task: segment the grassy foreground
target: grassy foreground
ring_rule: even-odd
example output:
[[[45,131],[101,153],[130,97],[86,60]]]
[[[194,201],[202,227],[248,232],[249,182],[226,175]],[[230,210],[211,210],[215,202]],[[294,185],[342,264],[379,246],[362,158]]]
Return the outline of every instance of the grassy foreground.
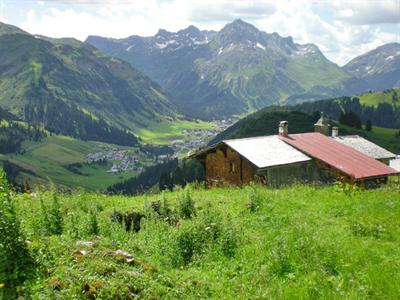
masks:
[[[196,189],[136,197],[109,196],[86,193],[67,195],[43,193],[12,195],[23,234],[31,241],[28,247],[36,265],[30,279],[24,283],[19,293],[27,299],[77,299],[188,298],[242,299],[257,298],[290,299],[394,299],[400,297],[400,220],[400,187],[398,181],[382,189],[364,191],[348,190],[346,186],[326,187],[295,186],[279,190],[256,186],[241,188]],[[110,217],[116,209],[121,212],[135,211],[144,213],[139,233],[127,232],[117,223],[112,223]],[[152,207],[158,206],[159,215]]]

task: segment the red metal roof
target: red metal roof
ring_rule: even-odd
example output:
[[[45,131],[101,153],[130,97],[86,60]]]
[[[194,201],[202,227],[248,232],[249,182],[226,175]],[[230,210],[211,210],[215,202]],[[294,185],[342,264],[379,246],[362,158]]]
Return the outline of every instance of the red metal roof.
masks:
[[[350,147],[336,141],[320,133],[313,132],[313,133],[292,134],[287,137],[280,136],[281,139],[301,151],[317,159],[322,161],[331,166],[358,180],[366,178],[398,174],[399,172],[392,168]]]

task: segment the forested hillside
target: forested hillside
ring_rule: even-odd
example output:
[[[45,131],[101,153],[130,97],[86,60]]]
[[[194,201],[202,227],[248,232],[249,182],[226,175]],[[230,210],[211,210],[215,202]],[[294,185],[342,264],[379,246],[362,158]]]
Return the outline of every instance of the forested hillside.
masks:
[[[352,111],[360,117],[363,123],[371,121],[373,125],[389,128],[395,128],[400,129],[400,89],[392,89],[381,92],[371,92],[363,94],[359,96],[351,97],[343,97],[332,99],[318,101],[310,103],[305,103],[300,105],[294,106],[294,109],[304,111],[311,113],[317,111],[323,111],[331,118],[339,121],[341,114]]]
[[[20,121],[17,117],[7,111],[3,110],[0,106],[0,154],[16,153],[21,152],[22,148],[22,143],[25,141],[39,141],[43,138],[47,136],[46,132],[40,129],[25,122]]]
[[[33,125],[39,126],[53,132],[80,138],[127,145],[137,144],[137,139],[132,135],[133,131],[163,122],[170,122],[176,115],[168,97],[158,85],[123,61],[105,56],[92,47],[73,39],[53,39],[16,32],[6,25],[1,23],[0,46],[0,106]]]

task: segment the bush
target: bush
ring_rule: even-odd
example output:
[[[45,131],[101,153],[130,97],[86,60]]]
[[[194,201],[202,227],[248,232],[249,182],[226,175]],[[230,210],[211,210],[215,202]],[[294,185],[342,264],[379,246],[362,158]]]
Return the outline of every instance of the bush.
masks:
[[[0,170],[0,284],[4,285],[4,297],[7,299],[11,299],[16,295],[17,289],[29,276],[31,274],[34,265],[33,260],[27,248],[25,239],[20,231],[20,223],[14,207],[14,203],[10,195],[8,183],[6,181],[4,172]]]
[[[180,217],[184,219],[188,219],[193,218],[191,217],[195,215],[195,206],[191,196],[189,188],[185,188],[179,196],[178,201]]]
[[[52,195],[52,206],[48,207],[45,202],[44,198],[42,194],[40,194],[40,202],[42,213],[42,225],[43,233],[48,236],[53,235],[61,235],[63,231],[63,217],[57,195],[55,190],[53,190]]]
[[[255,185],[251,185],[249,190],[248,197],[247,208],[248,208],[250,212],[255,212],[259,210],[262,201],[262,197],[259,194]]]
[[[206,211],[199,216],[183,224],[177,231],[174,240],[172,255],[172,262],[174,266],[183,266],[188,264],[193,260],[195,256],[199,257],[213,251],[218,255],[222,254],[226,257],[230,257],[234,256],[239,240],[237,232],[229,219],[224,219],[223,216],[216,212]]]
[[[94,209],[92,209],[89,214],[88,230],[88,234],[91,235],[98,235],[99,233],[99,225],[97,217],[97,211]]]
[[[63,231],[63,218],[60,205],[58,199],[58,197],[55,191],[53,191],[53,201],[52,206],[50,210],[50,216],[51,230],[54,235],[61,235]]]

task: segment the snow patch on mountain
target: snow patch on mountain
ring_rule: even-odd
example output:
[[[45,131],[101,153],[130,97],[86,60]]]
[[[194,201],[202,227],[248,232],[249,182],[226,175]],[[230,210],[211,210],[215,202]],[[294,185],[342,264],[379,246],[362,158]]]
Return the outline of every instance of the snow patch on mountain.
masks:
[[[261,49],[264,50],[266,50],[265,46],[264,46],[261,44],[257,42],[256,46]]]
[[[155,45],[156,48],[163,49],[169,46],[170,45],[174,44],[178,44],[179,43],[175,40],[174,39],[166,41],[162,43],[160,43],[156,42]]]

